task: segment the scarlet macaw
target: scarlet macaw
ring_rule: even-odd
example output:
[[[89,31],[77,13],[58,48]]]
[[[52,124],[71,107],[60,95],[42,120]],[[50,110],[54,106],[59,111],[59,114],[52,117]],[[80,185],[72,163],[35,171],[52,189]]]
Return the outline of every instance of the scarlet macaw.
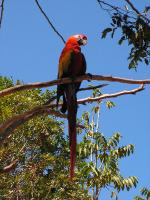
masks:
[[[81,49],[80,46],[82,45],[86,45],[87,41],[87,37],[86,36],[82,34],[78,34],[78,35],[71,36],[67,41],[59,59],[58,78],[62,78],[67,77],[72,78],[72,79],[85,74],[86,70],[86,63],[84,55],[81,53]],[[58,105],[60,97],[63,96],[63,102],[61,110],[62,113],[65,113],[67,109],[68,111],[68,127],[70,146],[70,178],[72,179],[74,176],[74,171],[76,155],[76,125],[77,105],[77,97],[76,95],[79,89],[81,82],[76,83],[62,84],[57,86],[57,105]]]

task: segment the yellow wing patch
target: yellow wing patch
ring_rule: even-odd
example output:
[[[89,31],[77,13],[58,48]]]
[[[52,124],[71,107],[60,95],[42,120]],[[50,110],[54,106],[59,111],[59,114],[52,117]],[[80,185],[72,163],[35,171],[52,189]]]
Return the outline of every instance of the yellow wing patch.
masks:
[[[63,52],[63,53],[60,59],[59,64],[59,72],[58,77],[61,78],[62,78],[63,74],[65,74],[65,71],[67,74],[68,68],[71,62],[71,58],[73,51],[74,50],[68,50],[70,51]]]

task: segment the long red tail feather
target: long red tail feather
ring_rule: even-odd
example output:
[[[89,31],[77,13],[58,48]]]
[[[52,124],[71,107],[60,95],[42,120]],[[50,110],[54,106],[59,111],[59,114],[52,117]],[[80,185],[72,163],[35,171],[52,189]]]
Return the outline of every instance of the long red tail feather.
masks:
[[[66,94],[67,100],[68,117],[68,125],[69,133],[70,149],[70,177],[71,181],[74,176],[74,172],[76,157],[76,140],[76,122],[77,106],[77,102],[75,86],[74,84],[69,84],[67,88]]]

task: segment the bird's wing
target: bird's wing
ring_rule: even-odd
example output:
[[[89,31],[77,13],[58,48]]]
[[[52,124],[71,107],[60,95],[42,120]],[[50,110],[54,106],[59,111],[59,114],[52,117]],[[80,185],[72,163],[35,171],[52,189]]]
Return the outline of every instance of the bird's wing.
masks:
[[[73,49],[69,49],[68,51],[68,49],[64,49],[60,57],[59,64],[58,74],[58,78],[60,78],[67,77],[69,74],[68,75],[69,67],[70,66],[73,59],[74,53]]]

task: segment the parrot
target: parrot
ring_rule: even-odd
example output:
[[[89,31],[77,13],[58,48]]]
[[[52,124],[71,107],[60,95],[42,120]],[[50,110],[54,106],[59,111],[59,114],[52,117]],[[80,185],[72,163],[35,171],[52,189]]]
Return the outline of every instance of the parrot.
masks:
[[[87,38],[88,37],[83,34],[79,34],[69,37],[69,38],[66,42],[59,59],[58,74],[58,79],[65,78],[65,77],[70,78],[73,80],[77,77],[78,77],[85,74],[86,72],[86,61],[84,56],[82,52],[81,51],[81,46],[87,44]],[[70,145],[70,179],[72,180],[74,176],[74,172],[76,156],[76,146],[77,142],[76,129],[77,105],[77,93],[80,87],[81,83],[82,82],[77,82],[79,83],[73,83],[63,84],[57,85],[57,108],[58,106],[61,95],[63,99],[63,101],[62,106],[60,111],[64,114],[67,110],[68,122],[69,141]]]

